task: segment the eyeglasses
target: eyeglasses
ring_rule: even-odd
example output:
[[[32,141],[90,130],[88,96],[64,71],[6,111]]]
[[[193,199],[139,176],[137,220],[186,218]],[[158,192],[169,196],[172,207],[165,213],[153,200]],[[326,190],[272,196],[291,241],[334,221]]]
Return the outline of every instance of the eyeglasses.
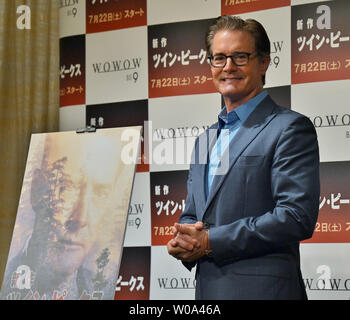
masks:
[[[231,55],[217,54],[213,56],[209,56],[208,58],[212,67],[219,68],[224,68],[227,62],[227,58],[231,58],[232,62],[237,66],[243,66],[247,64],[248,64],[250,56],[251,56],[258,53],[256,52],[249,53],[247,52],[235,52]]]

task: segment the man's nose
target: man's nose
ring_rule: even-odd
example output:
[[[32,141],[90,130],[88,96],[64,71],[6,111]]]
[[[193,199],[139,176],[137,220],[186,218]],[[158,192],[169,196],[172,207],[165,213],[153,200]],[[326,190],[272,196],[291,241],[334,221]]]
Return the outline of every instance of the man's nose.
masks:
[[[236,65],[233,61],[232,57],[227,57],[226,64],[223,69],[223,71],[233,71],[237,70],[237,66]]]
[[[73,233],[86,226],[88,222],[89,201],[88,200],[88,191],[86,186],[82,186],[79,193],[79,196],[73,207],[70,215],[64,225],[66,230]]]

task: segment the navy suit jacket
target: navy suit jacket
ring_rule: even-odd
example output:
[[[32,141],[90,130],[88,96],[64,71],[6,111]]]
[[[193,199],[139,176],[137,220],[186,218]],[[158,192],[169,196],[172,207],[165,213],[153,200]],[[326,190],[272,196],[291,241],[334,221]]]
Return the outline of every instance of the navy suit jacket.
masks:
[[[193,263],[184,263],[189,270],[197,263],[196,280],[196,299],[307,299],[300,268],[299,242],[312,236],[318,215],[320,190],[319,177],[319,155],[317,137],[313,124],[307,117],[277,105],[268,95],[249,116],[230,143],[227,150],[229,162],[227,174],[215,176],[209,195],[205,198],[206,172],[206,164],[210,147],[215,143],[211,129],[217,130],[217,123],[196,140],[187,184],[188,190],[185,208],[180,218],[180,223],[193,223],[197,221],[203,221],[209,229],[210,245],[213,251],[212,256],[202,258]],[[203,147],[203,141],[207,141],[207,148]]]

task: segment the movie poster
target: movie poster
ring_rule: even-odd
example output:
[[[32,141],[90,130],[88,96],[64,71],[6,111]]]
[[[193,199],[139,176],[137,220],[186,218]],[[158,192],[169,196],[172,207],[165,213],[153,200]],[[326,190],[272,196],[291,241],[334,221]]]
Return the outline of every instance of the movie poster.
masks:
[[[33,134],[31,141],[16,220],[0,298],[10,300],[99,300],[114,299],[115,290],[122,252],[127,216],[140,143],[141,126],[136,127],[103,129],[90,133],[63,132],[59,133]]]
[[[207,93],[216,92],[213,82],[207,57],[208,53],[205,47],[205,34],[210,25],[216,20],[214,19],[202,19],[204,20],[187,21],[148,26],[148,84],[149,98]],[[178,37],[181,33],[182,37]]]

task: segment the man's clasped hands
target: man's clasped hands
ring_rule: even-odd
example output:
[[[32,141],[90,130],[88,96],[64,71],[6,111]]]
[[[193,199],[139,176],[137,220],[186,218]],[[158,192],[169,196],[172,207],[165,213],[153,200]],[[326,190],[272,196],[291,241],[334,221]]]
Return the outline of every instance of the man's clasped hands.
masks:
[[[167,245],[168,253],[177,259],[187,262],[191,262],[195,261],[205,255],[210,251],[209,235],[209,231],[204,228],[204,222],[198,221],[194,224],[188,224],[186,223],[182,224],[176,223],[171,227],[174,234],[174,238],[169,241]]]

